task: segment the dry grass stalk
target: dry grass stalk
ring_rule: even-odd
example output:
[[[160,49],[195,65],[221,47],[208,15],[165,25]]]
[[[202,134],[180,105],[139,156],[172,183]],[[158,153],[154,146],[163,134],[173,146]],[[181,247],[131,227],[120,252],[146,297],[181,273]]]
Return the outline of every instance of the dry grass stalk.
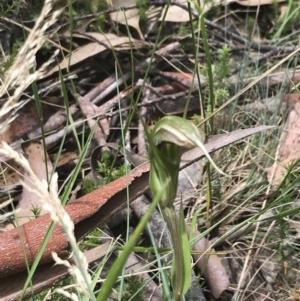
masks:
[[[2,107],[0,111],[0,117],[4,116],[17,107],[22,105],[22,102],[17,103],[22,93],[30,84],[39,79],[53,60],[53,57],[38,70],[32,73],[29,72],[35,66],[35,55],[47,39],[45,33],[48,28],[56,22],[62,11],[56,11],[48,17],[48,15],[52,8],[55,1],[51,0],[46,0],[42,10],[35,24],[28,37],[16,56],[14,62],[7,72],[6,72],[4,80],[0,88],[0,97],[7,95],[9,96],[7,101]],[[16,117],[7,119],[2,126],[1,124],[0,132],[4,132],[12,121]],[[9,95],[9,90],[14,89],[13,95]]]

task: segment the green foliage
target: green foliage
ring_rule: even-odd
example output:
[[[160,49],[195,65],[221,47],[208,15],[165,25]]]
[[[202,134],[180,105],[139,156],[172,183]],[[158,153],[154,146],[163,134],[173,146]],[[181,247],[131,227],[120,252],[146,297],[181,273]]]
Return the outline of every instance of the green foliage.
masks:
[[[298,2],[296,1],[290,0],[286,2],[288,2],[287,11],[284,16],[283,18],[279,19],[281,13],[280,9],[280,5],[276,0],[272,0],[272,7],[274,12],[275,18],[275,24],[273,32],[274,32],[272,39],[274,40],[278,39],[290,33],[297,24],[299,24],[300,14],[300,7]]]
[[[85,237],[83,241],[79,244],[81,251],[83,251],[87,249],[95,247],[99,245],[99,238],[103,237],[103,235],[102,231],[98,228],[96,228]]]
[[[69,301],[70,299],[62,295],[57,293],[53,293],[49,295],[48,296],[49,289],[47,289],[25,300],[32,301],[45,301],[43,300],[52,301]],[[62,288],[67,286],[74,285],[74,279],[73,277],[69,277],[55,284],[51,289],[52,293],[55,289],[56,288]],[[74,290],[73,288],[73,292],[77,292]]]
[[[49,42],[45,42],[41,47],[41,48],[40,50],[43,55],[47,54],[47,52],[48,54],[50,50],[51,52],[52,46]]]
[[[104,184],[106,184],[126,174],[129,169],[129,168],[128,164],[124,164],[122,165],[118,168],[115,167],[111,168],[111,157],[109,153],[107,152],[103,152],[102,155],[101,160],[98,164],[98,170],[100,174],[101,174],[103,178]]]
[[[250,41],[253,33],[253,31],[255,24],[256,21],[255,18],[254,18],[250,16],[249,15],[246,19],[246,30],[248,34],[248,38]]]
[[[231,65],[230,61],[231,55],[231,49],[226,45],[221,48],[218,50],[217,59],[214,65],[211,66],[214,76],[214,84],[219,86],[223,86],[224,80],[230,75]],[[202,73],[207,77],[208,77],[208,67],[206,64],[201,70]]]
[[[92,11],[96,12],[100,12],[108,9],[109,8],[107,2],[105,1],[87,1],[88,5],[88,7],[91,7],[92,9]]]
[[[15,58],[18,53],[19,49],[22,44],[23,43],[19,40],[17,40],[13,45],[11,51],[11,53],[7,60],[4,63],[2,67],[1,74],[2,75],[11,67]]]
[[[147,15],[146,13],[150,6],[150,1],[148,0],[136,0],[136,4],[139,11],[140,21],[144,22],[147,21]]]
[[[231,54],[231,49],[226,45],[221,48],[220,50],[219,48],[217,58],[217,63],[215,66],[215,80],[216,78],[217,82],[222,83],[226,77],[228,77],[230,73],[231,66],[230,62]]]
[[[41,212],[42,208],[37,206],[33,206],[31,210],[35,218],[39,217]]]
[[[177,34],[180,36],[185,36],[189,34],[190,34],[191,30],[190,31],[190,27],[183,23],[182,22],[179,26]]]
[[[195,114],[191,117],[192,120],[196,125],[201,123],[203,119],[203,117],[201,115]]]
[[[144,282],[142,278],[135,275],[132,276],[127,278],[126,277],[126,282],[124,283],[122,295],[122,301],[138,301],[143,300],[142,289]]]
[[[278,19],[280,15],[280,5],[277,0],[272,0],[271,4],[272,6],[273,11],[275,18],[275,26],[278,26]]]
[[[230,95],[227,89],[221,88],[215,90],[215,106],[217,106],[221,105],[224,101],[230,97]]]
[[[83,179],[83,189],[86,194],[90,193],[98,188],[98,185],[95,183],[88,179]]]
[[[99,32],[103,32],[105,28],[105,26],[106,16],[104,14],[100,14],[97,18],[96,24],[97,28],[97,29]]]
[[[87,1],[88,5],[87,4],[87,9],[91,9],[93,11],[91,12],[98,13],[106,10],[109,8],[107,2],[105,1]],[[106,15],[104,14],[99,14],[97,17],[96,23],[96,27],[99,32],[101,32],[105,31],[106,19]],[[91,2],[93,3],[90,3]]]
[[[30,17],[32,21],[36,21],[38,19],[39,15],[39,13],[37,12],[32,12],[30,15]]]
[[[7,3],[3,4],[1,2],[0,7],[0,16],[3,17],[8,17],[9,13],[13,13],[15,8],[19,6],[20,5],[22,5],[20,0],[16,0],[12,1],[4,1]]]
[[[226,45],[218,50],[217,59],[214,65],[210,65],[212,70],[214,79],[213,83],[214,91],[214,107],[222,105],[223,102],[230,97],[229,92],[225,85],[226,78],[230,75],[231,65],[230,61],[231,55],[231,49]],[[208,67],[206,64],[201,71],[206,77],[208,80]],[[206,111],[207,115],[208,114],[212,113],[209,105]]]
[[[101,161],[98,161],[98,171],[101,176],[104,185],[126,174],[128,171],[130,167],[128,164],[124,164],[119,167],[112,167],[111,157],[109,153],[107,152],[103,152],[101,157]],[[88,179],[84,179],[83,182],[83,187],[84,191],[86,194],[91,192],[99,188],[98,184],[95,183]]]

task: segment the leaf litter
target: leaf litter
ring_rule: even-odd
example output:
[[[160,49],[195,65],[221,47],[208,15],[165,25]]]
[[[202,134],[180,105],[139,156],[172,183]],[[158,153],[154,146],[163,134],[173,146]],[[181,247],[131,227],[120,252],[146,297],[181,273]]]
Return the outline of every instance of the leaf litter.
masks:
[[[206,19],[214,69],[218,67],[218,51],[225,45],[230,45],[232,58],[228,63],[234,72],[226,76],[221,83],[216,81],[214,89],[226,88],[228,95],[232,96],[254,80],[258,67],[268,67],[277,60],[279,73],[270,74],[255,85],[214,117],[214,125],[219,125],[212,134],[228,133],[215,143],[230,145],[215,153],[214,159],[222,169],[231,175],[230,179],[223,178],[213,172],[210,179],[213,190],[207,188],[207,167],[198,160],[196,170],[185,172],[177,201],[183,200],[186,213],[186,224],[196,220],[197,236],[204,235],[203,240],[206,246],[201,252],[213,251],[213,255],[199,256],[204,265],[194,268],[194,281],[198,272],[205,277],[193,289],[197,291],[198,300],[223,299],[225,295],[231,300],[269,300],[278,298],[268,292],[268,285],[280,285],[280,300],[293,294],[283,284],[286,276],[292,288],[297,290],[297,284],[293,286],[293,277],[287,277],[293,265],[297,266],[299,262],[296,252],[298,225],[297,186],[291,190],[287,178],[289,166],[297,161],[298,110],[297,69],[279,62],[280,54],[291,52],[289,46],[283,43],[280,49],[262,30],[260,5],[271,9],[271,1],[231,1],[225,4],[213,0],[203,7],[203,12],[210,13],[210,8],[226,9],[229,18],[213,20],[220,27],[211,27]],[[37,79],[41,99],[51,101],[41,102],[45,134],[44,147],[50,158],[48,172],[53,168],[60,174],[59,189],[63,191],[68,175],[73,172],[81,151],[80,141],[86,141],[89,132],[94,130],[94,136],[81,171],[90,170],[89,158],[96,147],[105,145],[110,142],[120,142],[124,125],[128,126],[125,141],[128,151],[144,157],[147,145],[137,113],[138,110],[149,127],[163,115],[183,114],[186,99],[191,94],[188,118],[197,123],[201,122],[195,114],[200,114],[201,102],[209,96],[204,58],[199,54],[200,85],[193,71],[197,62],[189,45],[189,34],[178,34],[190,17],[183,2],[172,4],[166,14],[167,25],[162,30],[163,35],[180,37],[176,41],[170,38],[159,45],[153,58],[152,53],[158,27],[142,25],[139,7],[110,13],[103,28],[98,32],[93,21],[78,25],[78,31],[72,34],[72,40],[62,21],[58,19],[53,23],[59,39],[67,48],[72,44],[72,53],[66,53],[62,47],[56,55],[57,65],[53,59],[49,61],[47,70],[39,68],[48,59],[41,51],[35,52],[48,37],[41,39],[32,53],[26,46],[15,61],[20,62],[26,56],[29,64],[24,69],[31,67],[33,56],[37,55],[37,70],[33,76],[21,72],[19,80],[15,76],[17,68],[14,64],[7,73],[2,88],[2,96],[9,91],[12,96],[2,110],[2,130],[9,129],[1,138],[21,154],[25,139],[41,139],[42,131],[36,131],[40,124],[40,114],[29,115],[26,108],[35,108],[32,91],[26,88]],[[233,130],[254,128],[260,124],[277,125],[277,129],[243,139],[242,132],[235,139]],[[249,13],[257,22],[256,26],[245,31],[245,21],[242,14],[246,7],[252,7]],[[44,154],[41,150],[36,160],[42,171],[38,177],[41,180],[47,178]],[[15,287],[9,292],[0,288],[1,298],[8,300],[11,293],[18,300],[19,288]],[[39,291],[52,285],[60,276],[56,275],[34,288]],[[162,9],[150,19],[160,24],[166,7],[159,3],[157,8]],[[120,205],[119,201],[114,205],[108,199],[108,206],[104,208],[106,216],[110,216]],[[24,188],[17,209],[25,210],[28,197]],[[20,182],[12,181],[3,173],[5,180],[2,187],[13,192],[11,185]],[[79,237],[98,226],[95,224],[77,229]],[[39,24],[28,39],[44,34]],[[138,96],[150,61],[150,66],[144,91]],[[94,203],[89,212],[79,217],[73,217],[77,222],[93,214]],[[279,192],[283,193],[284,186],[289,197],[288,202],[282,202]],[[216,94],[216,107],[222,106],[224,98]],[[245,49],[249,50],[250,59],[246,63],[242,60]],[[241,37],[237,37],[233,25],[238,29],[247,43],[241,43]],[[120,8],[120,2],[110,1],[111,9]],[[146,234],[141,241],[146,248],[149,239]],[[268,221],[281,213],[281,218],[274,223]],[[134,29],[130,38],[126,29],[127,25]],[[297,164],[292,174],[297,184]],[[161,233],[165,228],[153,228],[153,233]],[[69,70],[73,76],[72,85],[68,83]],[[141,205],[131,206],[136,215]],[[286,227],[288,237],[282,233],[282,223]],[[281,273],[281,266],[284,262],[287,273]],[[48,56],[56,51],[52,43]],[[80,185],[83,175],[77,177],[76,184]],[[139,186],[145,188],[145,182],[141,179]],[[290,204],[294,212],[286,213]],[[192,155],[182,160],[195,160]],[[258,51],[255,43],[260,43],[262,47]],[[135,6],[135,2],[128,1],[127,5]],[[16,172],[8,172],[18,179]],[[91,21],[97,19],[94,11]],[[13,277],[22,277],[21,271]],[[2,165],[9,162],[3,157]],[[149,259],[142,256],[141,263]],[[58,72],[63,72],[58,82]],[[232,144],[240,138],[244,141]],[[81,189],[77,196],[85,194]],[[3,192],[4,201],[8,196]],[[9,278],[3,278],[10,284]],[[164,247],[170,248],[169,242]],[[228,33],[228,37],[221,36]]]

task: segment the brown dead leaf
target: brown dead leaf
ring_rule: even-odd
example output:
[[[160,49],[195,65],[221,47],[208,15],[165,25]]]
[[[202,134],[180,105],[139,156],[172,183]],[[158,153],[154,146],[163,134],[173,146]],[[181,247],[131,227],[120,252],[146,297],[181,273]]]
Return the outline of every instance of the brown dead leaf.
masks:
[[[162,10],[159,21],[162,21],[165,13],[165,10],[167,10],[164,20],[168,22],[174,22],[178,23],[187,22],[190,20],[190,16],[188,10],[186,10],[178,6],[174,5],[170,5],[169,7],[165,6]],[[213,0],[209,1],[203,0],[198,1],[202,11],[202,13],[205,13],[214,7],[224,4],[224,0]],[[177,2],[187,5],[187,1],[185,0],[180,0]],[[193,2],[190,2],[192,8],[195,8]],[[151,10],[150,9],[147,13],[151,14]]]
[[[124,11],[121,8],[120,10],[116,12],[110,13],[110,19],[114,21],[121,24],[130,26],[136,29],[138,33],[141,40],[144,40],[144,37],[142,33],[139,25],[140,17],[139,9],[135,8],[132,9]],[[128,6],[132,5],[136,5],[136,1],[134,0],[110,0],[108,1],[107,1],[111,8],[119,8]]]
[[[20,200],[16,208],[15,216],[17,225],[21,225],[35,218],[32,210],[35,208],[39,210],[39,216],[44,214],[47,212],[41,207],[43,207],[39,197],[38,197],[30,190],[35,188],[36,183],[32,182],[32,180],[28,178],[27,173],[25,172],[23,180],[26,185],[23,189]],[[50,159],[45,160],[44,155],[44,150],[42,144],[39,142],[32,142],[23,145],[24,154],[27,158],[29,164],[31,168],[37,177],[41,180],[47,181],[47,171],[49,177],[52,172],[52,165]],[[7,230],[15,227],[11,225],[8,225]]]
[[[65,152],[60,154],[56,167],[60,167],[66,164],[71,161],[77,160],[78,158],[78,154],[75,152]],[[56,154],[49,155],[51,162],[52,162],[56,161],[57,155],[58,154]]]
[[[8,160],[4,162],[2,160],[4,159],[0,158],[0,188],[3,189],[8,188],[13,185],[15,185],[19,183],[23,173],[23,168],[13,160]]]
[[[39,128],[40,128],[39,118],[35,103],[31,101],[19,109],[17,118],[11,123],[9,129],[0,136],[0,141],[4,141],[9,144],[18,140],[25,134],[29,135],[30,132]],[[55,113],[58,109],[51,105],[43,104],[42,109],[43,107],[43,117],[46,122],[50,116]],[[4,120],[6,116],[1,119]]]
[[[233,2],[237,3],[241,5],[248,6],[258,6],[262,5],[271,4],[275,1],[271,0],[233,0],[228,2]],[[287,1],[285,0],[276,0],[277,3]]]
[[[190,16],[188,11],[181,8],[177,6],[172,5],[168,7],[165,7],[162,11],[159,21],[162,21],[164,16],[165,16],[164,20],[168,22],[179,22],[179,23],[183,22],[187,22],[190,20]],[[178,2],[186,2],[185,0],[181,0]],[[166,11],[167,9],[167,13]]]
[[[287,170],[286,167],[290,165],[294,162],[300,158],[299,154],[300,144],[300,103],[298,102],[290,112],[280,139],[280,143],[278,157],[275,163],[270,167],[266,168],[268,180],[274,188],[278,187],[284,178]]]
[[[120,50],[131,49],[135,49],[143,47],[148,44],[145,42],[124,36],[120,37],[114,34],[110,34],[91,33],[87,34],[97,39],[100,43],[95,42],[89,43],[83,46],[78,48],[72,52],[69,56],[66,56],[64,60],[57,66],[50,70],[44,77],[47,77],[59,70],[62,70],[81,62],[86,59],[102,52],[107,49],[115,48],[115,50],[122,49]],[[89,37],[86,35],[74,34],[74,37],[78,37],[87,39]],[[118,46],[119,48],[115,47]]]
[[[193,255],[194,260],[196,265],[205,279],[209,285],[212,293],[215,299],[218,299],[225,290],[228,289],[230,283],[229,278],[227,274],[225,269],[222,264],[221,261],[217,255],[207,255]],[[193,251],[198,252],[209,253],[214,252],[209,241],[205,238],[201,238],[193,247]],[[193,237],[200,236],[200,233],[196,230],[193,235]],[[188,228],[187,231],[191,231]]]
[[[270,87],[272,87],[284,84],[288,84],[292,83],[295,85],[299,84],[300,80],[300,70],[291,70],[293,71],[283,72],[279,72],[272,74],[268,75],[265,80],[267,85]]]
[[[293,107],[298,103],[300,102],[300,94],[298,93],[290,93],[292,94],[287,94],[283,97],[282,102],[287,104],[288,105]]]

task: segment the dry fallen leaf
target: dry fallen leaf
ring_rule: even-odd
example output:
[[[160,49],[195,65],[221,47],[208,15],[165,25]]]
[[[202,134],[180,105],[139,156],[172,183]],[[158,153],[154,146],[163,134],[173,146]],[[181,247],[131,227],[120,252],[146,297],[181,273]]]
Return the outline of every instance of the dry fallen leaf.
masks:
[[[13,160],[6,160],[0,157],[0,189],[8,189],[15,185],[20,184],[20,179],[23,173],[23,168]]]
[[[59,157],[58,161],[56,165],[56,168],[62,166],[78,159],[78,153],[74,152],[64,152],[59,155]],[[58,154],[51,154],[53,155],[49,155],[52,162],[55,162],[57,158]]]
[[[74,34],[73,37],[78,37],[88,39],[88,36],[92,37],[98,40],[99,42],[95,42],[89,43],[83,46],[76,49],[68,56],[57,66],[50,70],[44,77],[50,76],[52,74],[58,71],[58,70],[62,70],[81,62],[86,59],[102,52],[107,49],[115,48],[113,49],[118,50],[116,47],[117,45],[121,50],[130,49],[134,49],[143,47],[149,43],[138,40],[124,36],[120,37],[114,34],[105,34],[105,35],[98,33],[90,33],[84,36],[79,34]]]
[[[174,22],[178,23],[187,22],[190,20],[190,15],[188,11],[178,6],[174,5],[170,5],[169,7],[165,6],[162,10],[159,21],[160,20],[161,22],[165,13],[165,10],[167,10],[164,20],[168,22]],[[224,4],[224,0],[210,0],[212,1],[200,0],[202,1],[198,1],[200,5],[203,14],[204,13],[205,13],[211,9],[211,8]],[[179,0],[178,2],[183,4],[187,6],[187,0]],[[193,3],[191,0],[191,8],[195,8]],[[147,14],[151,15],[151,10],[147,12]]]
[[[300,158],[299,153],[300,145],[300,141],[299,137],[300,133],[300,117],[299,119],[300,111],[300,103],[298,102],[290,112],[280,139],[280,143],[278,157],[275,163],[270,167],[266,168],[268,180],[272,185],[272,187],[275,188],[279,186],[287,172],[287,167]]]
[[[120,10],[116,12],[110,13],[110,19],[114,21],[121,24],[130,26],[136,29],[138,33],[141,40],[144,40],[144,37],[141,31],[139,24],[140,18],[140,14],[139,9],[136,8],[124,11],[120,8],[122,7],[123,7],[129,6],[137,4],[135,0],[110,0],[108,1],[107,1],[111,8],[119,8],[121,9]]]
[[[249,6],[258,6],[262,5],[271,4],[275,1],[273,0],[234,0],[229,2],[234,2],[240,4],[240,5]],[[285,0],[276,0],[277,3],[287,1]]]
[[[10,126],[7,131],[0,135],[0,141],[4,141],[9,144],[14,142],[21,138],[25,134],[29,135],[33,131],[40,128],[39,115],[35,103],[32,101],[25,105],[20,108],[17,113],[17,117],[14,121],[10,123]],[[43,108],[43,117],[45,122],[57,111],[57,107],[56,107],[49,102],[49,105],[43,103],[42,110]],[[53,103],[58,102],[57,98],[52,99]],[[9,116],[4,116],[0,121],[2,121]]]
[[[218,299],[225,290],[228,289],[230,283],[229,278],[224,267],[223,266],[218,256],[209,253],[214,252],[209,241],[204,237],[198,241],[193,247],[193,251],[198,252],[208,252],[210,255],[203,254],[205,255],[193,255],[194,260],[196,265],[200,271],[201,275],[203,275],[205,279],[209,285],[212,293],[215,299]],[[193,235],[195,237],[201,234],[196,230]],[[191,229],[187,229],[188,233]]]
[[[280,72],[272,73],[265,78],[266,85],[267,85],[270,87],[272,87],[284,84],[289,84],[293,83],[295,85],[299,84],[300,80],[300,70],[298,69],[295,70],[282,72]]]
[[[27,178],[27,173],[25,172],[23,181],[26,185],[23,189],[20,200],[16,208],[15,219],[16,217],[16,225],[21,225],[35,218],[33,213],[33,209],[37,209],[39,212],[39,217],[47,212],[42,208],[42,203],[39,197],[38,197],[33,193],[29,190],[34,188],[36,184],[32,180]],[[31,142],[23,146],[24,153],[32,170],[39,179],[47,181],[47,171],[49,177],[52,172],[52,165],[50,159],[45,160],[43,145],[39,142]],[[14,226],[10,224],[5,228],[8,230],[14,228]]]

